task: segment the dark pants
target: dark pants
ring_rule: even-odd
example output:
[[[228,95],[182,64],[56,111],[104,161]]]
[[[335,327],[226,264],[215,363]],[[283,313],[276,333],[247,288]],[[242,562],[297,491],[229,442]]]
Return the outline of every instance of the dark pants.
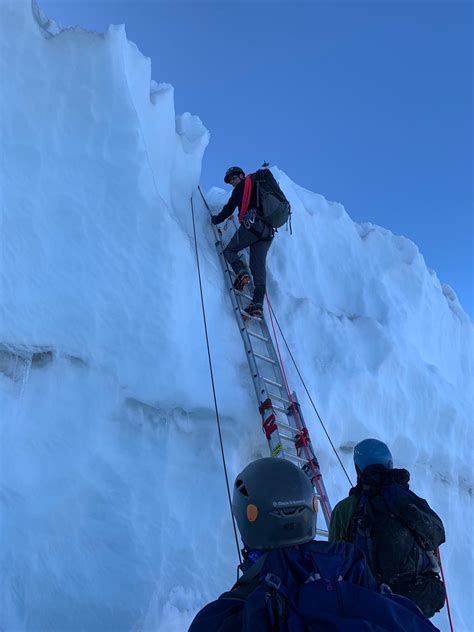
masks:
[[[242,249],[250,247],[250,259],[249,263],[251,272],[253,277],[254,287],[252,302],[262,304],[265,295],[266,285],[266,256],[273,239],[273,230],[260,219],[257,217],[254,223],[249,230],[243,225],[241,225],[224,250],[224,256],[236,274],[239,274],[246,267],[237,255]]]

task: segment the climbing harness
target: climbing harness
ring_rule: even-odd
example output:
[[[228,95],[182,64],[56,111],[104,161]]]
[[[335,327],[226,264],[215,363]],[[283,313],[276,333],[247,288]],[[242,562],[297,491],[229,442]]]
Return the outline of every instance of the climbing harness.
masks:
[[[242,223],[246,229],[250,230],[251,227],[255,222],[257,212],[255,208],[253,208],[248,211],[247,212],[244,217]]]

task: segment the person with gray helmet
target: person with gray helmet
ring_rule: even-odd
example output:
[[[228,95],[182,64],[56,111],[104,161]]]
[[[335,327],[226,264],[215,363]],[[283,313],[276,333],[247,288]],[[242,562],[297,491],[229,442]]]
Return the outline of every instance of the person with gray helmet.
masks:
[[[241,292],[251,281],[250,276],[238,253],[245,248],[250,247],[250,259],[249,263],[254,283],[254,290],[251,302],[245,309],[249,316],[260,317],[263,313],[263,304],[266,288],[266,257],[274,236],[274,229],[264,221],[261,205],[257,199],[257,189],[252,184],[252,175],[246,177],[243,170],[237,166],[233,166],[226,171],[224,182],[233,186],[233,191],[228,201],[220,212],[212,217],[212,222],[215,226],[229,218],[238,206],[239,212],[239,219],[240,227],[225,248],[224,255],[236,275],[233,288]]]
[[[389,585],[393,592],[410,598],[417,604],[426,616],[431,617],[443,607],[445,602],[445,589],[440,577],[438,548],[445,540],[445,531],[440,517],[431,509],[426,501],[409,490],[410,473],[405,469],[393,468],[393,457],[387,445],[378,439],[369,438],[358,443],[354,449],[354,463],[357,475],[357,485],[350,490],[349,496],[338,503],[332,512],[328,539],[333,542],[342,541],[354,543],[364,551],[374,575],[379,582]]]
[[[281,458],[270,457],[259,459],[247,465],[235,479],[232,502],[232,509],[243,543],[242,576],[229,591],[202,608],[191,624],[188,632],[294,632],[298,631],[313,632],[342,630],[349,632],[432,632],[437,630],[410,601],[379,589],[362,553],[350,543],[331,543],[315,540],[318,503],[312,483],[306,474],[291,462]]]

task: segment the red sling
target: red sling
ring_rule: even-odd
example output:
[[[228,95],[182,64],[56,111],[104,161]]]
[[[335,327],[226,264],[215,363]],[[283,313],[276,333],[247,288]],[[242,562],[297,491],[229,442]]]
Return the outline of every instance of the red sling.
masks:
[[[242,203],[238,218],[239,218],[239,223],[241,224],[244,216],[248,209],[249,204],[251,195],[252,187],[251,177],[249,174],[245,179],[244,191],[243,194]]]

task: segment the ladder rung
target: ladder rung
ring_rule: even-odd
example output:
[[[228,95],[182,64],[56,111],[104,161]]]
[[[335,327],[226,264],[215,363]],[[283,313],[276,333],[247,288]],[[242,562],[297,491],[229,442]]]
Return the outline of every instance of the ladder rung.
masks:
[[[234,289],[235,293],[240,296],[246,299],[252,300],[252,296],[243,292],[243,291],[236,290],[235,288],[231,287],[230,290]]]
[[[251,331],[249,331],[247,332],[249,336],[252,336],[264,342],[269,342],[269,340],[265,337]]]
[[[263,318],[263,315],[262,317],[252,316],[248,314],[245,310],[241,309],[240,308],[240,312],[241,316],[246,316],[246,320],[251,320],[259,322],[262,322]]]
[[[295,434],[300,433],[300,431],[299,429],[282,422],[278,421],[277,420],[277,425],[289,430],[295,433]]]
[[[286,458],[295,460],[299,463],[305,464],[309,463],[309,459],[307,458],[297,457],[299,456],[289,453],[287,453]]]
[[[290,441],[293,443],[294,443],[294,437],[290,435],[285,434],[279,431],[278,434],[280,439],[282,439]]]
[[[263,381],[276,387],[283,389],[283,385],[280,384],[268,378],[261,376],[260,376]],[[269,393],[270,397],[270,398],[274,396],[279,399],[284,399],[272,394],[271,396]]]
[[[276,361],[266,356],[260,354],[256,352],[254,352],[254,356],[262,360],[270,363],[274,365],[276,365]]]
[[[277,405],[272,402],[272,406],[274,410],[278,411],[285,414],[287,413],[287,409]]]
[[[289,406],[291,406],[291,402],[288,400],[274,393],[268,393],[268,394],[270,398],[271,399],[275,398],[288,405]],[[285,411],[286,413],[286,408]]]

